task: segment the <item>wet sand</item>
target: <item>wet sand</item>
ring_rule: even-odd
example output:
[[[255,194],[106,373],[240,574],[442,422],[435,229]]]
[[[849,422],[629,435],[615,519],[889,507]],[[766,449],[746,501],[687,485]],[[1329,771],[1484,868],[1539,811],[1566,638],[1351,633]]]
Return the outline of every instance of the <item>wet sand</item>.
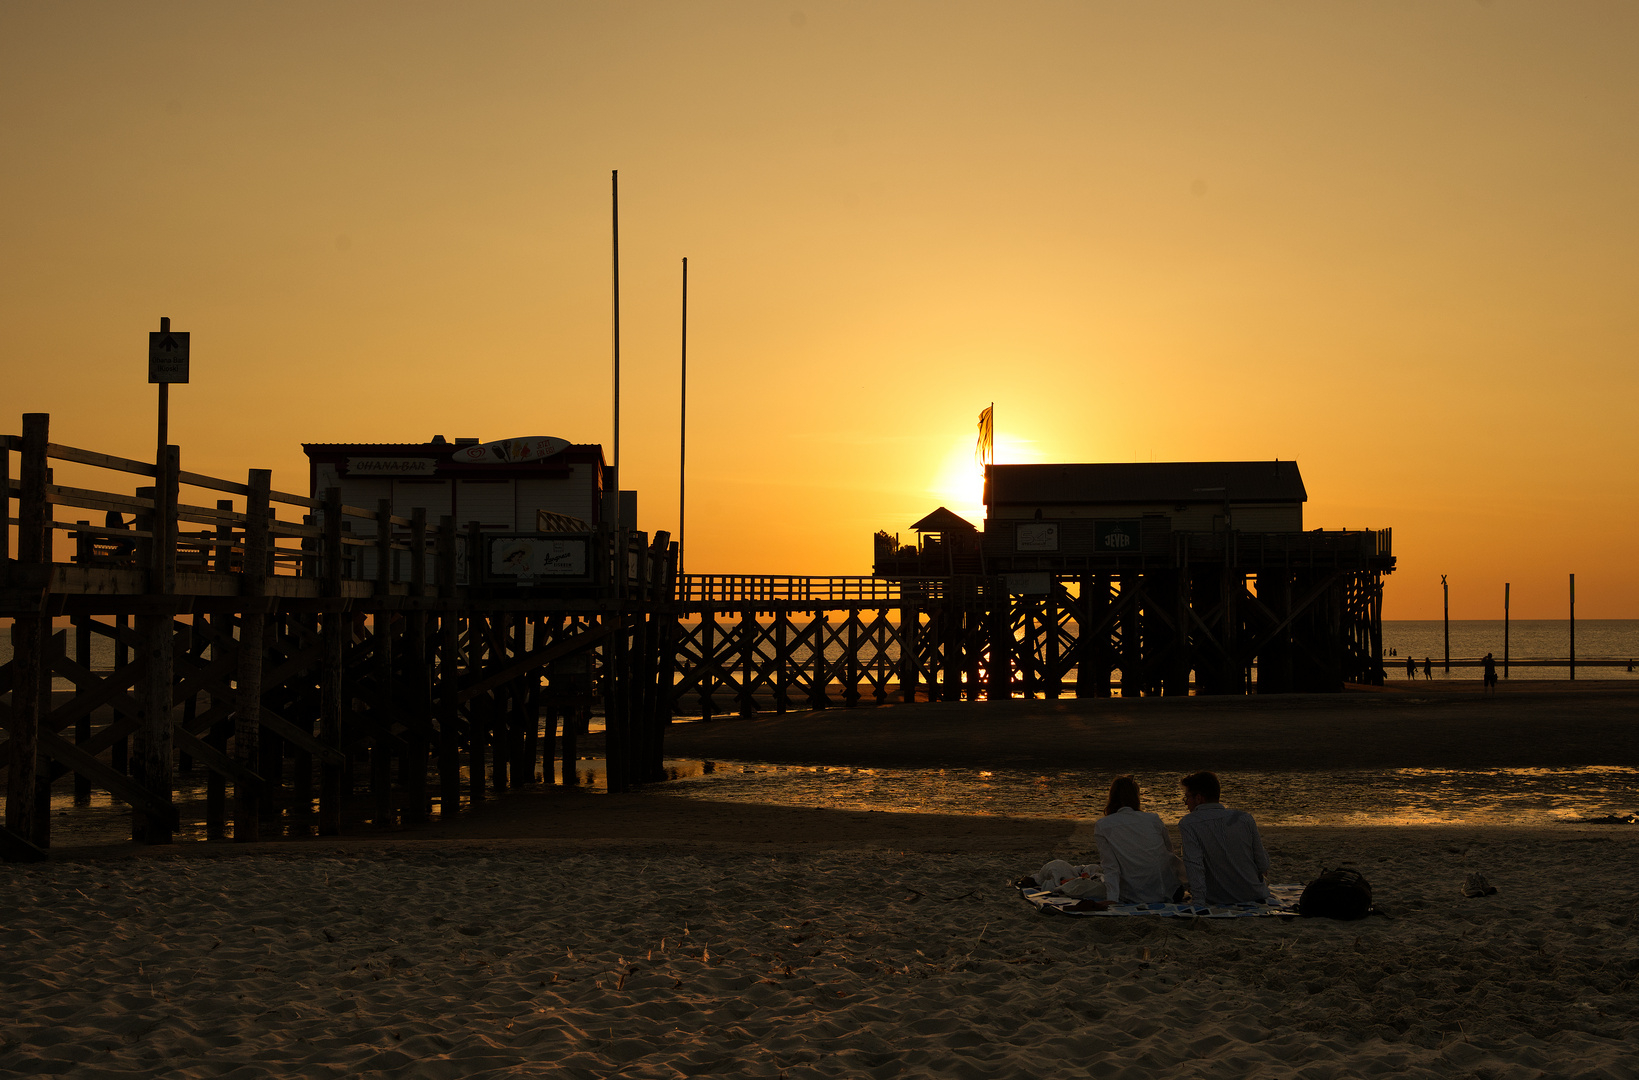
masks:
[[[1639,688],[1628,682],[1573,689],[1566,683],[1515,683],[1493,696],[1450,683],[1410,683],[1365,693],[1255,697],[1083,699],[890,705],[865,709],[803,712],[672,725],[666,751],[672,757],[888,767],[955,767],[1140,769],[1291,770],[1398,768],[1512,768],[1639,764]]]
[[[1639,1030],[1639,943],[1632,900],[1639,831],[1630,827],[1267,828],[1275,879],[1299,882],[1347,859],[1364,871],[1391,917],[1344,924],[1318,920],[1078,920],[1034,914],[1008,882],[1052,857],[1091,858],[1089,822],[872,813],[720,803],[655,795],[525,790],[430,828],[271,844],[60,850],[42,866],[0,866],[1,1077],[80,1076],[686,1077],[1034,1077],[1064,1070],[1097,1077],[1623,1077],[1639,1075],[1630,1047]],[[1260,717],[1242,704],[1137,701],[960,707],[944,705],[701,726],[698,737],[742,746],[780,725],[810,726],[815,745],[922,765],[1006,750],[1038,764],[1074,753],[1136,753],[1169,733],[1156,767],[1234,766],[1235,737],[1280,740],[1239,726]],[[1368,764],[1386,752],[1373,741],[1324,734],[1375,720],[1394,753],[1458,746],[1493,721],[1492,753],[1558,758],[1568,741],[1631,764],[1621,725],[1633,722],[1636,696],[1583,693],[1474,716],[1465,700],[1374,712],[1380,695],[1260,704],[1263,723],[1313,743],[1280,760]],[[1463,875],[1479,870],[1500,890],[1494,897],[1462,898]]]

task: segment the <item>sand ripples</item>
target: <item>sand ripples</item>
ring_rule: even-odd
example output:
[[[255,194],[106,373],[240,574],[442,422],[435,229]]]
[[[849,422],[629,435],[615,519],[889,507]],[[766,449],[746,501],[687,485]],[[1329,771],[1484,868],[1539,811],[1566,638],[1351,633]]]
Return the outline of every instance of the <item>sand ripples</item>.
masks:
[[[10,1020],[0,1040],[0,1077],[468,1077],[925,1076],[1033,1076],[1067,1067],[1091,1077],[1202,1076],[1633,1076],[1627,1049],[1639,1015],[1631,905],[1599,902],[1631,892],[1632,840],[1592,833],[1353,830],[1343,840],[1400,918],[1360,924],[1063,919],[1034,915],[1004,884],[1045,853],[711,850],[689,854],[658,846],[140,860],[0,868],[9,905],[0,919],[0,1002]],[[1339,829],[1273,833],[1277,871],[1304,877],[1340,847]],[[1465,901],[1456,892],[1465,864],[1482,865],[1501,894]],[[1558,904],[1520,906],[1545,893]]]

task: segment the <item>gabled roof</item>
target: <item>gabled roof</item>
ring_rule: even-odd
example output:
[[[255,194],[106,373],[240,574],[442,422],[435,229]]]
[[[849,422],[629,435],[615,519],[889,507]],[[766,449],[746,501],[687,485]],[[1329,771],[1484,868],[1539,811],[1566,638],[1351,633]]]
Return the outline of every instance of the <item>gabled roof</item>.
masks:
[[[991,505],[1033,505],[1114,503],[1305,502],[1308,497],[1295,461],[1267,461],[991,465],[988,471]]]
[[[913,531],[942,533],[963,531],[977,532],[976,526],[942,506],[911,526]]]

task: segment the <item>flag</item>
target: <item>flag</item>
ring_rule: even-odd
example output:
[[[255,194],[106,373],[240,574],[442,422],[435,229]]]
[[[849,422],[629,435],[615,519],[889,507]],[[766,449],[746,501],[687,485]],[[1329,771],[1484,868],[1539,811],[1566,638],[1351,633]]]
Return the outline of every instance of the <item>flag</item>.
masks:
[[[980,412],[978,419],[978,439],[976,447],[976,460],[981,467],[993,463],[994,451],[993,404]]]

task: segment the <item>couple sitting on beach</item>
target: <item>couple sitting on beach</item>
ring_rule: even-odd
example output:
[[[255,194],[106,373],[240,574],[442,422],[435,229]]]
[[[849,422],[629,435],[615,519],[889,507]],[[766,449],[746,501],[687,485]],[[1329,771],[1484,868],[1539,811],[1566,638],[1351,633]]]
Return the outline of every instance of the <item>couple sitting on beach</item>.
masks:
[[[1195,772],[1180,781],[1189,812],[1179,821],[1183,859],[1176,854],[1166,826],[1157,814],[1142,811],[1138,785],[1131,776],[1116,777],[1111,787],[1105,815],[1094,824],[1100,864],[1078,867],[1061,860],[1050,862],[1033,877],[1038,887],[1086,899],[1090,908],[1118,904],[1183,902],[1186,890],[1192,902],[1201,906],[1268,902],[1269,890],[1266,882],[1269,860],[1252,815],[1222,806],[1218,778],[1212,772]]]

